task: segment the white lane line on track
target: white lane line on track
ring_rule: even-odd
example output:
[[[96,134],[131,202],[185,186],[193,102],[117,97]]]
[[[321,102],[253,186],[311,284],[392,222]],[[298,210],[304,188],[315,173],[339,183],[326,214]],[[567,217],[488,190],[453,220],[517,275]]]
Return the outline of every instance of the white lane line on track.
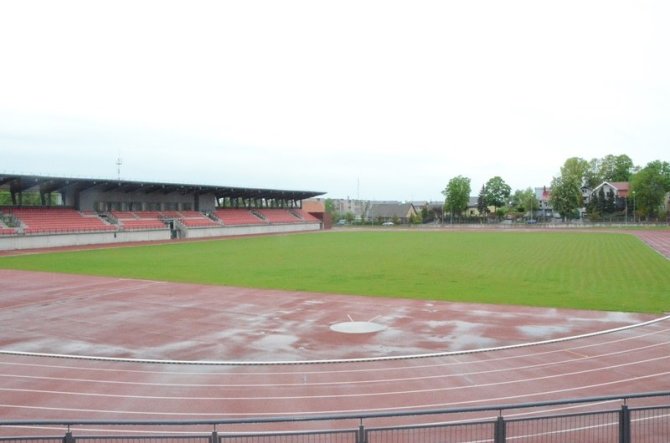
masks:
[[[625,354],[629,354],[634,351],[643,351],[661,346],[670,345],[670,341],[637,348],[633,350],[627,349],[619,351],[586,357],[573,358],[565,360],[528,365],[479,371],[409,377],[402,377],[379,379],[344,381],[312,382],[307,383],[310,387],[327,386],[375,384],[420,381],[491,374],[511,371],[516,372],[524,370],[542,368],[570,363],[583,362],[587,360],[593,360]],[[0,374],[0,378],[28,378],[38,380],[45,380],[65,382],[90,383],[138,386],[189,388],[277,388],[305,386],[304,379],[291,383],[240,383],[234,384],[214,383],[164,383],[142,382],[58,377],[36,376],[31,376],[23,374]],[[291,374],[298,377],[302,374]]]
[[[570,349],[566,349],[565,352],[576,356],[579,358],[583,359],[590,358],[590,356],[582,353],[576,352]]]
[[[241,377],[256,376],[311,375],[348,374],[371,372],[375,373],[424,369],[448,367],[462,365],[484,364],[526,358],[535,358],[568,351],[582,350],[594,347],[601,347],[635,340],[669,332],[670,328],[660,330],[618,339],[577,346],[569,348],[564,348],[548,351],[501,357],[478,361],[455,361],[443,363],[420,365],[413,365],[390,367],[382,367],[341,370],[336,370],[284,372],[226,372],[162,371],[137,370],[114,368],[88,368],[76,366],[35,364],[12,362],[0,362],[0,365],[43,368],[101,372],[150,374],[187,376],[200,375]]]
[[[27,352],[4,350],[0,350],[0,354],[16,356],[55,358],[94,361],[115,362],[145,364],[190,365],[207,366],[293,366],[302,365],[355,363],[370,362],[384,362],[402,360],[421,359],[483,353],[497,351],[512,350],[543,345],[560,343],[625,331],[665,321],[670,319],[670,315],[648,321],[602,331],[593,332],[570,337],[565,337],[529,343],[523,343],[490,348],[483,348],[461,351],[452,351],[410,355],[360,358],[319,360],[285,361],[209,361],[145,359],[129,358],[115,358],[109,357]]]
[[[201,418],[210,417],[255,417],[276,416],[297,415],[301,416],[320,415],[366,413],[375,412],[406,411],[421,409],[452,408],[484,403],[491,404],[498,402],[519,401],[519,399],[577,391],[587,389],[591,389],[644,380],[670,375],[670,371],[608,382],[548,391],[543,390],[535,393],[481,399],[447,403],[436,403],[393,407],[356,409],[308,411],[256,412],[244,413],[219,413],[215,414],[207,412],[161,412],[105,410],[22,405],[0,404],[0,408],[38,410],[65,412],[136,415],[159,416],[196,416]]]
[[[458,386],[438,387],[433,387],[426,389],[421,389],[390,391],[321,395],[297,395],[271,396],[263,394],[256,397],[249,396],[239,397],[228,396],[224,397],[167,396],[126,395],[120,394],[87,393],[70,391],[59,391],[9,388],[0,388],[0,392],[14,392],[47,394],[107,398],[124,398],[157,400],[218,401],[261,401],[331,399],[410,395],[430,393],[455,391],[469,389],[479,389],[530,383],[583,375],[623,368],[670,359],[670,355],[598,368],[593,368],[584,370],[537,377]]]

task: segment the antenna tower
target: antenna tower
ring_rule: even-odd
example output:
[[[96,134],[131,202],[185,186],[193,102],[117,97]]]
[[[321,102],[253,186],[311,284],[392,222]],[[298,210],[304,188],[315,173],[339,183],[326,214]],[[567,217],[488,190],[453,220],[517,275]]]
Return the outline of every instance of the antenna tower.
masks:
[[[119,155],[116,162],[117,168],[117,177],[118,181],[121,181],[121,166],[123,163],[119,152]]]

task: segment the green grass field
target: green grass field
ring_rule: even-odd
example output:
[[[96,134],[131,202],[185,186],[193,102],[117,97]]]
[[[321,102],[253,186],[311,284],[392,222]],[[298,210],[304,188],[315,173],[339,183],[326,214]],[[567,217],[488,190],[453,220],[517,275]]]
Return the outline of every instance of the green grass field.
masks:
[[[22,269],[196,283],[362,295],[587,309],[658,313],[670,311],[670,262],[631,235],[614,233],[520,232],[381,232],[327,232],[314,234],[256,237],[208,241],[17,256],[0,258],[0,268]]]

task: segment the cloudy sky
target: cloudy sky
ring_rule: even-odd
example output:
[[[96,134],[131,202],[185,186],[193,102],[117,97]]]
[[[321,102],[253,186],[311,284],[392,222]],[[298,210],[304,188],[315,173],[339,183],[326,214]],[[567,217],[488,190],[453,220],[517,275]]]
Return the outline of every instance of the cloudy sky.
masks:
[[[627,153],[639,166],[656,159],[670,160],[670,1],[563,0],[319,1],[50,1],[0,1],[0,172],[116,178],[118,157],[122,157],[121,176],[125,179],[323,191],[331,197],[408,200],[437,200],[449,179],[460,174],[471,178],[474,195],[489,178],[499,174],[513,189],[548,185],[566,158],[577,156],[587,159]]]

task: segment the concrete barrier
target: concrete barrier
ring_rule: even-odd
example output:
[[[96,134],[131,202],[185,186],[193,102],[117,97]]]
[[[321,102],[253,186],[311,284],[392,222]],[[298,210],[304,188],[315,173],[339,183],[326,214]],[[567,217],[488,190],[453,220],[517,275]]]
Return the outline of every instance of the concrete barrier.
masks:
[[[64,233],[44,235],[26,235],[4,236],[0,237],[0,251],[7,250],[39,249],[99,244],[110,244],[132,242],[163,241],[172,239],[170,230],[150,230],[80,233]],[[317,231],[321,229],[321,223],[305,223],[301,224],[271,224],[257,225],[190,228],[181,230],[181,238],[193,239],[251,235],[274,234],[284,233]]]

